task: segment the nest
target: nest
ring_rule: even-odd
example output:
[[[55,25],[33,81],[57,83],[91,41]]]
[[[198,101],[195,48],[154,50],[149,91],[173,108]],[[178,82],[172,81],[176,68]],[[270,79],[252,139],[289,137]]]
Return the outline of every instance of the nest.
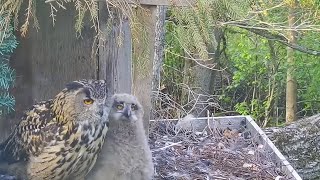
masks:
[[[281,167],[274,162],[272,156],[272,152],[266,150],[265,145],[259,144],[256,137],[251,137],[248,132],[239,132],[238,130],[226,129],[211,129],[207,128],[201,132],[186,130],[181,130],[179,132],[175,130],[175,122],[155,122],[152,126],[150,133],[150,146],[153,155],[155,166],[155,179],[178,180],[211,180],[215,179],[228,180],[245,180],[249,179],[260,180],[290,179],[285,173],[281,171]]]

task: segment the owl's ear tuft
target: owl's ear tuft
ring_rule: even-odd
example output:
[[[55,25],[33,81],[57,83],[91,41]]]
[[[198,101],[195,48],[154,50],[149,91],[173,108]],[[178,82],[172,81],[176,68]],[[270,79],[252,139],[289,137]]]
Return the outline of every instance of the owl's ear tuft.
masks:
[[[81,83],[76,81],[72,81],[74,82],[71,82],[67,84],[66,83],[66,87],[69,91],[73,90],[77,90],[84,87],[85,86]]]

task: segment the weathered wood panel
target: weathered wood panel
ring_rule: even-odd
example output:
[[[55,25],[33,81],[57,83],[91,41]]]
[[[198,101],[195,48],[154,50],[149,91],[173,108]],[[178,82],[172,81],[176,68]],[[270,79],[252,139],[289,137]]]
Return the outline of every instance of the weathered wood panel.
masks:
[[[96,59],[91,57],[92,44],[95,33],[91,28],[90,24],[85,26],[81,38],[77,38],[74,27],[75,19],[75,13],[70,6],[67,11],[60,9],[57,15],[57,21],[53,28],[48,4],[42,3],[38,3],[37,11],[40,27],[38,32],[32,27],[25,38],[18,37],[19,45],[11,59],[11,66],[17,71],[16,84],[12,94],[16,97],[16,117],[19,117],[23,111],[37,101],[45,100],[51,98],[61,90],[67,82],[84,78],[96,78]],[[5,122],[6,125],[0,127],[8,129],[6,126],[16,122]],[[21,13],[25,13],[23,10]]]
[[[99,38],[99,79],[106,79],[111,93],[132,93],[132,50],[131,35],[130,28],[128,20],[121,20],[123,21],[120,25],[118,16],[114,21],[113,27],[109,33],[106,23],[108,19],[108,13],[106,5],[102,2],[99,7],[100,11],[99,12],[101,34]],[[119,41],[121,35],[122,42]],[[115,13],[113,16],[117,16]]]
[[[119,14],[115,14],[111,15],[115,18],[113,21],[111,30],[109,30],[107,23],[108,19],[110,16],[104,1],[99,4],[99,17],[101,33],[99,37],[99,55],[98,59],[99,69],[99,73],[98,75],[100,79],[106,79],[109,87],[110,93],[132,93],[132,49],[131,34],[130,30],[129,21],[121,19],[122,23],[120,23],[120,19]],[[102,177],[99,175],[104,174],[105,170],[103,165],[105,160],[102,155],[97,161],[96,164],[92,170],[88,175],[88,179],[99,180],[104,180],[107,174]],[[105,146],[103,146],[101,153],[105,153]],[[119,41],[121,35],[122,42]]]
[[[320,114],[316,114],[309,117],[304,117],[294,122],[282,127],[271,127],[263,129],[266,134],[271,141],[275,144],[282,153],[288,160],[299,174],[304,180],[320,180],[320,145],[320,138],[319,134],[320,130]]]
[[[140,35],[139,41],[133,43],[133,62],[134,60],[133,67],[133,94],[138,98],[144,109],[144,126],[147,134],[148,132],[149,123],[150,117],[150,113],[152,104],[151,103],[152,84],[153,66],[154,53],[155,37],[156,13],[157,6],[141,6],[145,9],[139,8],[136,10],[136,14],[137,18],[141,20],[144,28],[140,29],[139,35]]]

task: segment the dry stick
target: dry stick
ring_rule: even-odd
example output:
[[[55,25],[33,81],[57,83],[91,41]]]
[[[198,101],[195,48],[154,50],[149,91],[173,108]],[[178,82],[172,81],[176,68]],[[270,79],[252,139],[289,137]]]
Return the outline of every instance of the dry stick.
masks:
[[[154,150],[151,152],[155,152],[163,150],[168,148],[182,143],[184,141],[179,141],[179,142],[171,144],[167,146],[165,146],[161,148]]]

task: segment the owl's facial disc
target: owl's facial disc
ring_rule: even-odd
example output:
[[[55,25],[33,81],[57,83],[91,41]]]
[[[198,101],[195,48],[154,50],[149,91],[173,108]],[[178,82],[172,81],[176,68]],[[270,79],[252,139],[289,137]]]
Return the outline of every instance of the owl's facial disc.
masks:
[[[122,102],[116,102],[113,106],[113,107],[115,110],[118,117],[117,119],[123,120],[126,121],[133,121],[138,118],[135,118],[135,113],[136,109],[130,104],[129,104]]]
[[[107,109],[105,105],[105,100],[103,99],[92,99],[88,97],[85,97],[83,101],[83,103],[87,110],[95,112],[96,115],[100,117],[106,116],[107,112]]]
[[[88,89],[84,88],[82,90],[81,88],[77,94],[77,98],[78,100],[76,104],[77,114],[77,120],[81,122],[90,122],[88,123],[96,122],[94,123],[104,122],[108,120],[107,115],[108,117],[108,111],[106,106],[105,105],[105,98],[100,98],[92,97],[91,94],[92,94]]]

